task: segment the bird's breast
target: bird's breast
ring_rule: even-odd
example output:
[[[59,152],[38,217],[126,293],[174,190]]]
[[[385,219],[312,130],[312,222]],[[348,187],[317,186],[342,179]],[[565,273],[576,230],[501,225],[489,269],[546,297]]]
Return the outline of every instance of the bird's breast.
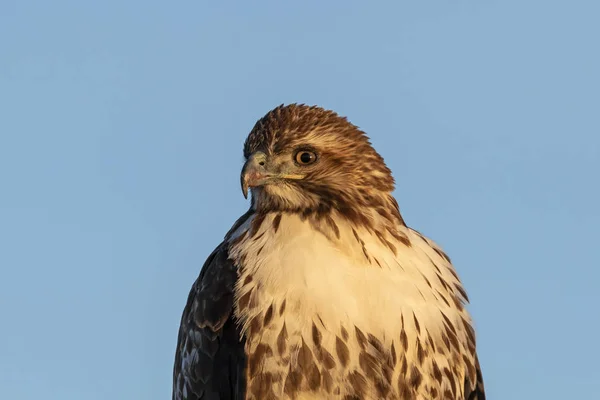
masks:
[[[398,398],[402,392],[414,397],[432,391],[451,390],[450,383],[436,382],[437,373],[449,368],[448,355],[458,358],[468,341],[469,318],[452,286],[459,282],[441,255],[437,253],[423,237],[407,230],[408,243],[387,244],[375,235],[355,231],[339,222],[339,237],[333,238],[294,215],[280,216],[268,215],[258,223],[252,217],[233,234],[229,254],[239,267],[239,277],[235,289],[235,314],[246,337],[246,352],[248,356],[247,377],[249,398],[296,398],[300,395],[324,398],[348,395],[363,398]],[[464,370],[448,373],[464,376]]]

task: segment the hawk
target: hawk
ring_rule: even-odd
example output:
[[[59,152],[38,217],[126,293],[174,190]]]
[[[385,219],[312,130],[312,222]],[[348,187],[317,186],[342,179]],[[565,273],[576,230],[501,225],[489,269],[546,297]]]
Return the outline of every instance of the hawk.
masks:
[[[382,157],[374,149],[365,133],[336,113],[314,106],[294,104],[275,108],[257,122],[244,143],[245,163],[241,172],[241,186],[245,197],[251,192],[251,207],[233,226],[206,261],[190,292],[181,321],[174,365],[173,400],[220,399],[402,399],[485,400],[471,317],[465,308],[468,297],[449,258],[434,242],[405,224],[393,195],[394,180]]]

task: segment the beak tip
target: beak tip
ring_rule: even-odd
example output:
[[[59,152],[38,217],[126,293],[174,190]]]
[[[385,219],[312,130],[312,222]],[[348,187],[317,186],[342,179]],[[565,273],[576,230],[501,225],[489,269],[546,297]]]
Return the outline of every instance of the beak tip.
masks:
[[[266,156],[263,152],[257,151],[250,156],[246,161],[242,169],[241,177],[241,188],[245,199],[248,198],[250,188],[262,185],[268,177],[267,171],[264,166],[265,164]]]

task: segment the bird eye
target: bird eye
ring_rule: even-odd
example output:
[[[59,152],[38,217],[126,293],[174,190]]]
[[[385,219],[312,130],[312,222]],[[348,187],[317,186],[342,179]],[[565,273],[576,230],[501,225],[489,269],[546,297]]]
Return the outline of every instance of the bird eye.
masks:
[[[295,157],[295,161],[299,164],[303,165],[307,165],[311,164],[315,162],[317,158],[315,153],[311,151],[305,150],[301,150],[296,153]]]

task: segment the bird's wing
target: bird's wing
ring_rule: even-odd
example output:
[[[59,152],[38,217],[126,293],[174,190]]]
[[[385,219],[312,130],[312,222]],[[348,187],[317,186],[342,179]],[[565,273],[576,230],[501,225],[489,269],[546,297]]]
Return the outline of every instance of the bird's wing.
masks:
[[[244,371],[245,365],[244,344],[241,340],[240,332],[232,316],[233,306],[233,290],[237,275],[236,268],[228,257],[227,243],[223,242],[213,252],[206,261],[197,280],[192,287],[182,316],[175,358],[173,377],[173,400],[231,400],[243,398],[245,387],[245,378]]]
[[[476,375],[477,379],[476,382],[470,382],[468,378],[465,382],[465,400],[485,400],[485,395],[483,379],[481,370],[478,358],[476,358]]]

